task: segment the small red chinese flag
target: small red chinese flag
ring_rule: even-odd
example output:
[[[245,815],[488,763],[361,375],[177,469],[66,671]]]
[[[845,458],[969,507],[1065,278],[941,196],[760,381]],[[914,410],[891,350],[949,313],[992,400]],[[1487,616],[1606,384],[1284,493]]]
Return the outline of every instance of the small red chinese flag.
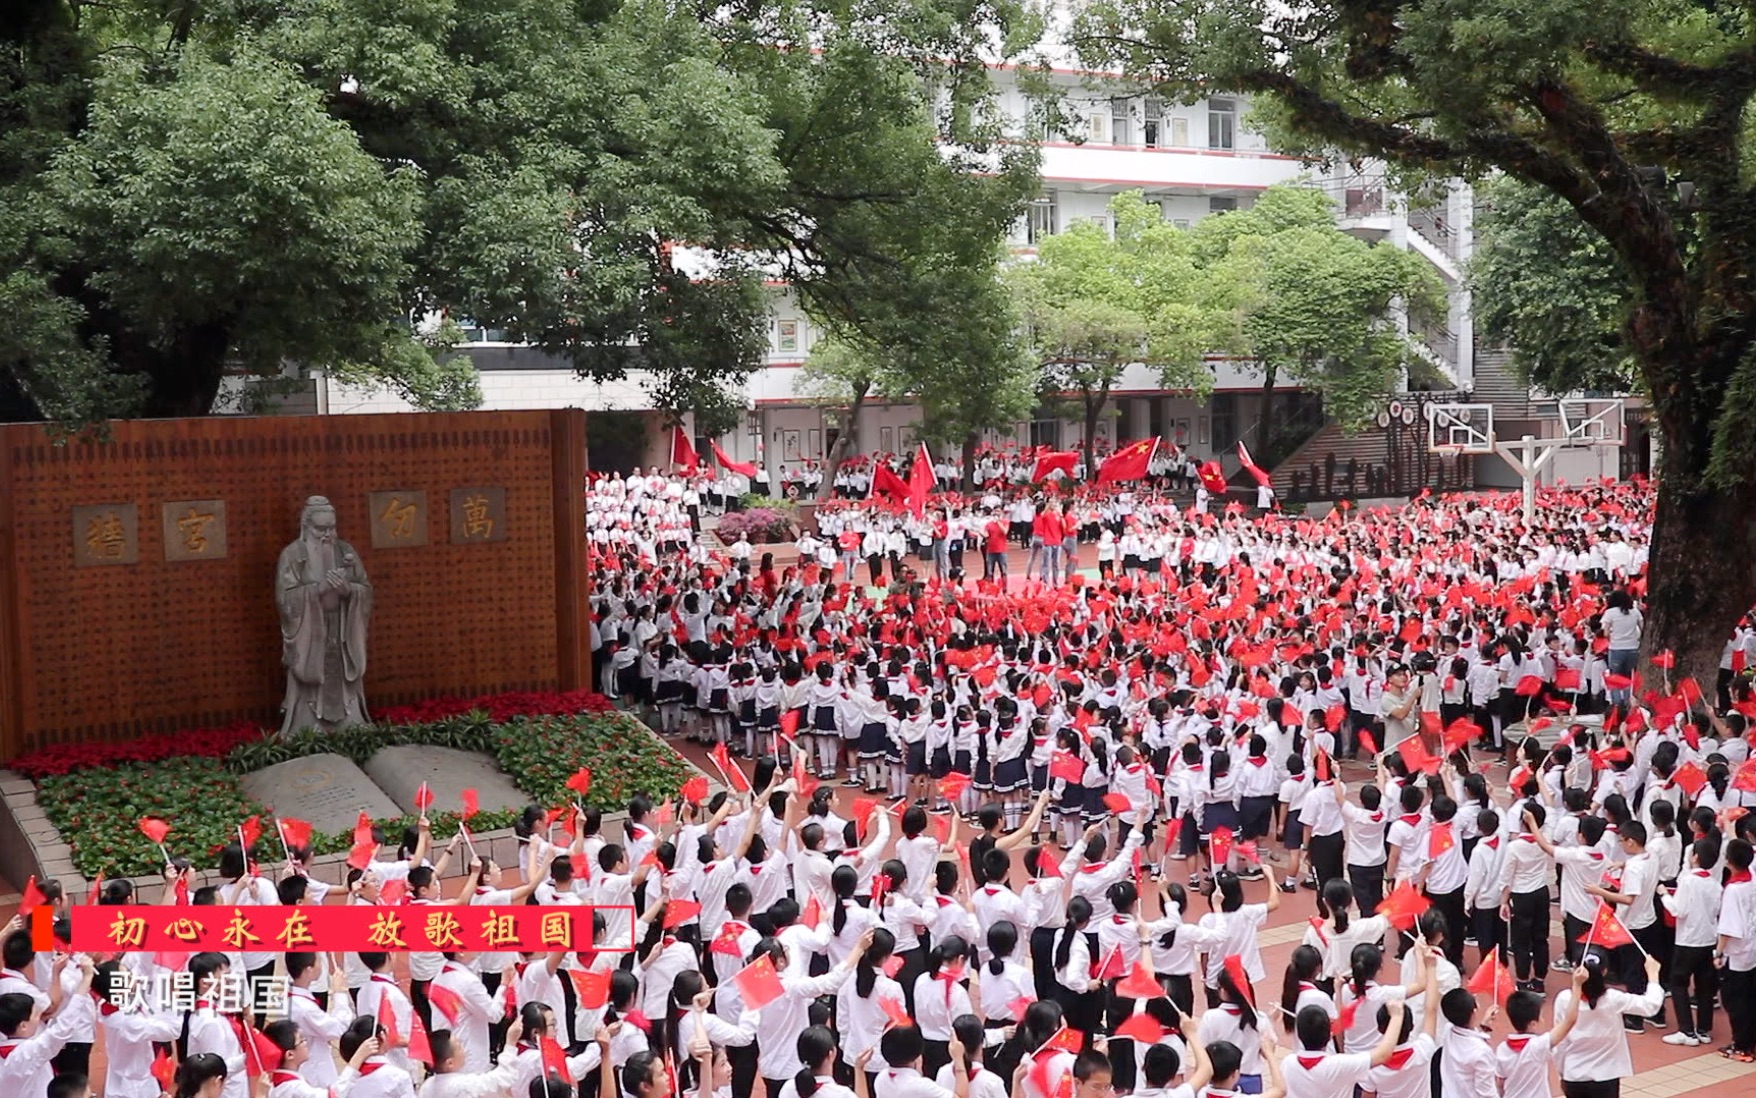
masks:
[[[166,821],[158,817],[145,816],[138,823],[139,831],[152,842],[159,845],[163,845],[172,826]]]
[[[783,985],[771,958],[765,955],[733,975],[746,1007],[752,1010],[758,1010],[777,999],[784,993]]]
[[[604,1007],[608,1002],[611,975],[609,971],[571,969],[566,971],[574,984],[579,1007],[588,1010],[595,1010]]]
[[[36,877],[32,874],[28,879],[18,907],[18,916],[27,917],[38,907],[46,902],[46,898],[38,886]]]
[[[1136,963],[1126,976],[1116,984],[1115,993],[1118,997],[1134,999],[1152,999],[1162,997],[1164,992],[1155,979],[1148,973],[1143,965]]]
[[[822,907],[818,896],[812,895],[801,917],[801,921],[807,929],[815,930],[821,921]]]
[[[310,847],[313,831],[313,825],[307,821],[300,819],[288,817],[280,817],[279,824],[282,835],[289,847]]]
[[[1210,834],[1209,838],[1211,862],[1216,867],[1222,867],[1227,863],[1232,848],[1233,838],[1233,832],[1229,827],[1221,826],[1215,828]]]
[[[384,1048],[392,1048],[402,1044],[402,1038],[397,1026],[391,995],[386,991],[380,996],[376,1022],[384,1033],[383,1042]]]
[[[453,990],[433,980],[428,987],[428,997],[431,1005],[442,1013],[448,1023],[455,1026],[462,1010],[461,997]]]
[[[685,782],[681,787],[680,794],[685,801],[691,804],[699,805],[706,799],[708,792],[708,781],[703,775],[696,775]]]
[[[739,926],[728,923],[710,945],[710,952],[714,954],[742,958],[743,953],[740,947],[741,930]]]
[[[942,796],[948,801],[954,801],[970,787],[972,779],[970,775],[952,771],[939,781],[939,788]]]
[[[1400,930],[1408,930],[1415,922],[1430,906],[1430,901],[1415,888],[1411,881],[1403,881],[1396,886],[1380,905],[1378,913],[1385,916],[1392,925]]]
[[[673,929],[699,916],[702,906],[698,901],[674,899],[667,902],[662,920],[663,929]]]
[[[1234,985],[1244,996],[1251,1006],[1254,1006],[1254,988],[1244,967],[1241,955],[1233,954],[1226,957],[1224,963],[1224,968]]]
[[[260,838],[262,829],[259,815],[252,815],[240,825],[240,829],[244,852],[248,853],[256,844]]]
[[[160,1050],[155,1057],[150,1068],[152,1077],[158,1082],[165,1093],[174,1093],[177,1062],[168,1050]]]
[[[1057,1031],[1045,1044],[1042,1048],[1066,1052],[1077,1055],[1083,1047],[1084,1039],[1084,1033],[1076,1029],[1063,1025]]]
[[[1429,832],[1428,847],[1428,858],[1436,859],[1456,847],[1454,828],[1450,822],[1435,824]]]
[[[1362,727],[1357,734],[1360,745],[1368,755],[1376,755],[1379,751],[1378,745],[1370,730]]]
[[[414,798],[414,804],[417,810],[423,813],[434,804],[434,796],[428,782],[423,781],[418,788]]]
[[[1621,922],[1617,919],[1613,910],[1600,900],[1592,926],[1576,940],[1580,944],[1595,944],[1607,949],[1615,949],[1633,943],[1634,939]]]
[[[748,778],[730,757],[726,744],[722,742],[715,745],[709,754],[733,790],[741,792],[750,792],[750,786]]]
[[[1113,947],[1103,958],[1092,974],[1093,978],[1100,980],[1107,980],[1118,979],[1126,973],[1126,967],[1121,949],[1119,945]]]
[[[407,900],[408,890],[406,879],[397,878],[384,881],[380,887],[380,903],[386,906],[395,906],[403,904]]]
[[[788,709],[779,715],[779,725],[780,733],[789,740],[796,739],[800,722],[800,711],[796,709]]]
[[[1744,792],[1756,792],[1756,757],[1752,757],[1739,767],[1731,783],[1732,787]]]
[[[1466,983],[1466,988],[1476,995],[1492,996],[1495,1002],[1502,1007],[1515,989],[1514,980],[1499,955],[1496,945]]]
[[[411,1017],[411,1031],[407,1047],[407,1053],[412,1060],[431,1066],[434,1058],[426,1028],[418,1012],[414,1012]]]
[[[1340,1010],[1338,1014],[1331,1022],[1331,1037],[1340,1037],[1354,1025],[1362,1000],[1356,1000]]]
[[[910,1015],[905,1004],[898,1000],[887,998],[879,999],[879,1004],[887,1019],[890,1027],[906,1028],[914,1026],[914,1020]]]
[[[1678,787],[1682,788],[1689,797],[1694,798],[1708,782],[1707,775],[1692,761],[1681,765],[1672,773],[1672,780]]]
[[[589,792],[592,782],[592,773],[588,767],[580,767],[565,783],[567,789],[574,791],[580,798],[584,798]]]
[[[1421,771],[1430,774],[1437,774],[1441,765],[1441,760],[1426,749],[1421,737],[1417,735],[1404,740],[1398,744],[1396,749],[1403,758],[1411,772]]]
[[[1328,707],[1324,714],[1325,729],[1332,733],[1336,732],[1346,719],[1348,710],[1344,704],[1338,703]]]
[[[1136,1013],[1116,1028],[1111,1036],[1131,1039],[1143,1045],[1156,1044],[1168,1031],[1150,1015],[1143,1013]]]
[[[556,1077],[564,1083],[573,1083],[568,1066],[565,1051],[553,1038],[545,1035],[540,1038],[540,1046],[542,1070],[545,1077]]]
[[[346,862],[351,868],[363,870],[371,863],[377,845],[368,839],[364,844],[356,842],[351,849]]]
[[[1058,750],[1052,754],[1049,766],[1049,777],[1075,783],[1082,781],[1086,767],[1085,763],[1072,753]]]
[[[364,843],[373,842],[373,826],[371,818],[366,811],[362,810],[357,819],[353,834],[353,840],[355,847]]]
[[[464,789],[461,794],[462,809],[460,815],[462,821],[467,821],[475,816],[479,810],[479,795],[476,789]]]

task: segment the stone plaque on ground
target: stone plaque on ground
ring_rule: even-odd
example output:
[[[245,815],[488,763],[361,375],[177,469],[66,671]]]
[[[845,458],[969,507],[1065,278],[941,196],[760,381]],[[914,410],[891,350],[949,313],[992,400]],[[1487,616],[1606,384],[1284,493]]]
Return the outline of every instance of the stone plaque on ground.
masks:
[[[343,755],[325,753],[294,759],[248,774],[240,780],[241,791],[278,814],[309,821],[317,831],[333,833],[351,830],[362,808],[374,819],[396,818],[405,812],[352,761]]]
[[[415,797],[422,783],[427,782],[433,795],[432,814],[460,811],[462,790],[474,788],[477,792],[481,811],[500,811],[521,809],[531,803],[530,797],[519,790],[509,776],[501,772],[492,756],[449,748],[422,746],[395,746],[381,749],[366,762],[365,773],[408,814],[416,812]]]

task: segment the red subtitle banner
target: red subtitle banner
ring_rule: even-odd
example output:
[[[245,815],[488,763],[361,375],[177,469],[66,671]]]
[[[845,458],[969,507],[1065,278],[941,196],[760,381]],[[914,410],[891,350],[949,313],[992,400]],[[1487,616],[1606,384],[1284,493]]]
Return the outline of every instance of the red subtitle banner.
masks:
[[[542,952],[593,949],[593,913],[602,912],[613,948],[597,952],[625,952],[633,948],[634,910],[631,906],[590,907],[575,905],[541,906],[519,905],[495,906],[410,905],[398,906],[77,906],[71,908],[72,949],[87,952],[376,952]]]

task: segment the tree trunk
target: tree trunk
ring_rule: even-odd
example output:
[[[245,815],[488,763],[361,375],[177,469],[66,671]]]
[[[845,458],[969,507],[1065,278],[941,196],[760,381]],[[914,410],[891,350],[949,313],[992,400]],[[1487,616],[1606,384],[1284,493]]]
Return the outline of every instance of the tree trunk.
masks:
[[[1279,461],[1273,441],[1274,419],[1274,395],[1276,390],[1277,370],[1273,365],[1265,364],[1262,391],[1262,405],[1259,413],[1256,444],[1252,449],[1252,456],[1258,465],[1267,468]]]
[[[1643,682],[1662,690],[1663,674],[1651,665],[1652,655],[1670,649],[1677,659],[1670,681],[1692,676],[1711,700],[1723,650],[1739,620],[1756,602],[1756,495],[1756,484],[1725,490],[1689,490],[1683,486],[1695,481],[1695,471],[1672,471],[1672,453],[1668,449],[1658,489],[1657,506],[1649,557],[1647,613],[1641,656]]]
[[[1086,483],[1095,482],[1097,471],[1094,449],[1096,429],[1102,407],[1107,398],[1107,390],[1094,391],[1087,389],[1083,393],[1084,433],[1083,446]]]
[[[833,496],[836,473],[854,450],[858,442],[860,416],[869,390],[869,385],[859,384],[854,387],[853,399],[848,410],[843,431],[839,433],[826,459],[823,478],[818,487],[815,499],[820,503],[828,501]]]

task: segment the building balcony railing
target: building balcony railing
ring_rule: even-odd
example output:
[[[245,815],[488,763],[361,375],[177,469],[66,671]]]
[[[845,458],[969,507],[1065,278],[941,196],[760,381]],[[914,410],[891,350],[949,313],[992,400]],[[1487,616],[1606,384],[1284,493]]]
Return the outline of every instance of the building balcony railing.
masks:
[[[1459,234],[1453,230],[1447,221],[1442,208],[1410,208],[1407,215],[1407,222],[1411,230],[1418,233],[1454,261],[1460,260],[1461,255]]]

